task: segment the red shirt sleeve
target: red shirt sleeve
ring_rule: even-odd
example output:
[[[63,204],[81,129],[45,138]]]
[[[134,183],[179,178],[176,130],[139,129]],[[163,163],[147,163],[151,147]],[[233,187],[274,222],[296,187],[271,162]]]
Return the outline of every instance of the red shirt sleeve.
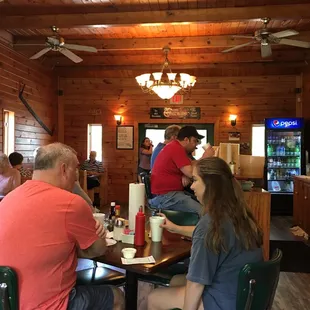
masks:
[[[172,159],[174,163],[175,163],[178,168],[179,169],[180,169],[185,166],[191,165],[191,162],[187,155],[185,151],[182,146],[182,149],[179,150],[179,149],[174,152],[172,152]]]
[[[75,242],[82,250],[86,249],[92,245],[98,238],[95,227],[95,221],[92,214],[91,210],[88,204],[79,196],[75,196],[68,205],[66,213],[66,227],[69,240]]]

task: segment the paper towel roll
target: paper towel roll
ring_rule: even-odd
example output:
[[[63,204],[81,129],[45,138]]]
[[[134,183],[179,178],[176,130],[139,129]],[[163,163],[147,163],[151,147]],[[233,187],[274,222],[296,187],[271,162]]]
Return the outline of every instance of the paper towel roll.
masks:
[[[229,164],[232,160],[232,153],[231,144],[229,144],[231,143],[227,144],[227,163]]]
[[[130,183],[129,186],[129,228],[132,230],[136,229],[135,228],[135,217],[138,211],[140,206],[144,207],[143,208],[143,212],[144,212],[145,200],[145,185],[142,183]]]

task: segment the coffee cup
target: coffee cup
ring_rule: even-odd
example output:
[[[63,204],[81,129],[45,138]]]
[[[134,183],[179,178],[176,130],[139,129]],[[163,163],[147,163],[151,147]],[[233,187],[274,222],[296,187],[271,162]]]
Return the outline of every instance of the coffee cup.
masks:
[[[153,242],[161,242],[162,240],[162,238],[163,228],[159,226],[164,223],[165,219],[164,217],[158,216],[154,216],[150,217],[151,236],[152,243]]]
[[[206,150],[211,147],[211,144],[209,143],[207,143],[201,147],[205,150]]]

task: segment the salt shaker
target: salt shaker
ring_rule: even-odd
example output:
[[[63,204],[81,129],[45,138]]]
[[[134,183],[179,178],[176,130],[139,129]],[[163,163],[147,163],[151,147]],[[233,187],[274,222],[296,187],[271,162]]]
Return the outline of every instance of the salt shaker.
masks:
[[[121,240],[121,236],[124,230],[125,224],[125,220],[121,218],[117,218],[115,222],[114,227],[113,236],[114,240],[120,241]]]

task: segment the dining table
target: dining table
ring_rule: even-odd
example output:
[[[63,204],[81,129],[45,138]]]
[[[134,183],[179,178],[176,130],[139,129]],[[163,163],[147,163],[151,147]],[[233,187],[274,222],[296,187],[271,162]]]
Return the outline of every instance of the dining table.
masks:
[[[118,242],[114,245],[108,247],[106,253],[102,256],[92,259],[98,262],[121,268],[126,270],[125,283],[125,297],[126,309],[131,310],[137,310],[138,294],[138,278],[139,274],[153,274],[159,271],[163,271],[164,268],[179,262],[189,257],[191,248],[191,242],[183,239],[181,235],[171,233],[165,230],[164,229],[162,240],[161,242],[152,242],[150,238],[147,236],[143,246],[137,246],[120,242]],[[123,264],[121,259],[123,256],[121,251],[125,248],[133,248],[137,249],[135,258],[153,256],[156,262],[152,264],[137,264],[127,265]]]

